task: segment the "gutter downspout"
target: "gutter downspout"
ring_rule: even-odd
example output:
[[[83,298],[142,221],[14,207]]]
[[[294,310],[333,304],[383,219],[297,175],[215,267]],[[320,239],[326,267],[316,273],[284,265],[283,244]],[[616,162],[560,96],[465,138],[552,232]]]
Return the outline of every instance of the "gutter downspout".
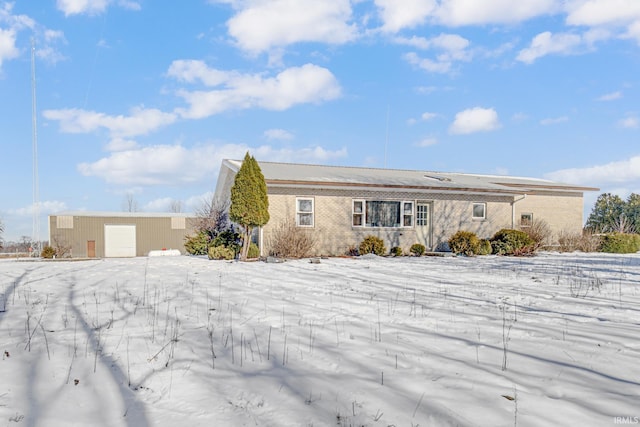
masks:
[[[259,253],[262,258],[264,255],[264,248],[263,250],[264,244],[264,239],[263,228],[261,225],[259,228],[259,234],[258,238],[259,244]]]
[[[514,199],[511,204],[512,208],[512,221],[511,228],[514,229],[515,229],[515,219],[516,221],[515,214],[515,204],[520,201],[524,200],[526,198],[526,194],[524,194],[519,198],[517,200],[514,196]]]

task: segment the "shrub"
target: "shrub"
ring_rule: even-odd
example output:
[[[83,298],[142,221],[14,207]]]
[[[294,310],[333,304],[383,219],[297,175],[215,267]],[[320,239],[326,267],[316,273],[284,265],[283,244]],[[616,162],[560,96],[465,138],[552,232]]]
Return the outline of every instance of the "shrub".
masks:
[[[636,234],[618,233],[611,233],[602,236],[601,246],[600,250],[603,252],[612,253],[634,253],[640,251],[640,235]]]
[[[491,242],[487,239],[481,239],[479,243],[478,248],[477,254],[480,255],[488,255],[492,254],[492,249]]]
[[[214,260],[231,260],[235,258],[235,252],[233,249],[223,246],[213,246],[208,249],[208,255],[209,259]]]
[[[192,255],[205,255],[207,254],[211,239],[209,233],[205,231],[199,231],[196,235],[192,236],[187,236],[185,239],[185,244],[184,244],[186,252]]]
[[[359,248],[359,254],[363,255],[371,253],[380,256],[384,255],[386,251],[383,240],[381,238],[371,235],[369,235],[360,243]]]
[[[41,254],[41,256],[44,258],[50,259],[54,258],[56,254],[56,250],[52,247],[50,246],[46,246],[42,249]]]
[[[292,258],[303,258],[311,255],[315,245],[315,241],[310,231],[306,229],[296,226],[295,221],[291,219],[280,222],[275,229],[271,238],[270,255],[279,257]]]
[[[357,256],[359,255],[358,248],[356,245],[352,244],[348,246],[345,252],[345,255],[348,256]]]
[[[426,249],[424,245],[419,243],[414,243],[410,248],[410,253],[411,253],[416,256],[421,256],[425,253]]]
[[[525,232],[533,242],[533,249],[536,250],[549,245],[551,241],[552,232],[550,227],[546,221],[539,219],[534,219],[531,224],[525,227],[521,227],[521,231]]]
[[[395,256],[401,256],[403,255],[403,251],[401,247],[395,246],[390,249],[390,255]]]
[[[563,231],[560,232],[558,237],[559,251],[564,252],[582,251],[583,252],[594,252],[599,250],[601,243],[601,237],[586,230],[581,233],[577,232]]]
[[[532,253],[534,250],[534,241],[523,231],[511,229],[501,229],[495,234],[491,240],[492,252],[499,255],[524,255]]]
[[[452,252],[456,254],[463,254],[469,256],[477,254],[480,246],[480,241],[477,236],[473,232],[463,231],[457,231],[448,241],[449,246]]]
[[[249,247],[247,257],[250,258],[259,258],[260,254],[260,252],[259,248],[256,244],[252,242]]]
[[[227,229],[220,232],[210,241],[210,246],[222,246],[231,249],[236,254],[240,251],[241,245],[240,240],[240,236],[232,227],[231,229]]]

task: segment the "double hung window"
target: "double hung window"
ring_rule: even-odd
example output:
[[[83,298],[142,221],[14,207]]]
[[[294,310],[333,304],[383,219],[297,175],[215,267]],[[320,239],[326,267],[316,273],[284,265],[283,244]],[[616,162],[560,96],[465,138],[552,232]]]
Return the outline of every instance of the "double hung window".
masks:
[[[314,198],[296,198],[296,225],[302,227],[314,227]]]

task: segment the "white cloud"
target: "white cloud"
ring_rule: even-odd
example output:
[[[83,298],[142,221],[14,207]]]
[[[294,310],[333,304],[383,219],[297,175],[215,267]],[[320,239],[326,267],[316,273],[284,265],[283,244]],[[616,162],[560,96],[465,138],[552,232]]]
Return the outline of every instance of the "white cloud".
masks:
[[[334,75],[327,69],[311,64],[285,69],[274,77],[267,78],[259,74],[252,75],[233,72],[224,72],[206,67],[201,61],[178,62],[171,65],[168,74],[182,81],[191,83],[199,81],[210,86],[223,86],[218,89],[207,91],[193,91],[181,90],[177,93],[189,104],[189,108],[175,110],[186,118],[203,118],[229,110],[256,108],[279,111],[285,110],[297,104],[316,103],[335,99],[341,96],[341,88]]]
[[[424,112],[420,117],[419,119],[411,118],[407,120],[408,125],[413,125],[419,121],[429,121],[434,119],[440,116],[436,113],[428,112]]]
[[[445,74],[451,71],[452,63],[449,61],[440,61],[434,60],[427,58],[420,58],[417,54],[413,52],[409,52],[403,56],[405,60],[411,64],[416,66],[428,72]]]
[[[122,138],[114,138],[105,146],[105,150],[110,151],[124,151],[131,150],[137,148],[138,144],[135,140],[129,140]]]
[[[167,71],[167,75],[176,79],[181,82],[192,83],[196,83],[200,82],[206,86],[213,87],[223,84],[230,80],[241,77],[240,73],[232,71],[231,72],[214,69],[207,66],[205,62],[198,60],[174,60]]]
[[[108,6],[113,3],[113,0],[56,0],[56,5],[59,10],[63,12],[66,16],[84,14],[93,15],[97,15],[105,12]],[[115,3],[121,7],[130,10],[140,10],[141,8],[139,1],[127,0],[117,0]]]
[[[602,101],[611,101],[615,100],[620,99],[624,96],[623,95],[621,91],[618,91],[606,94],[605,94],[596,99]]]
[[[8,214],[25,217],[28,216],[32,216],[35,211],[37,206],[40,215],[45,215],[56,212],[62,211],[67,209],[66,203],[59,201],[40,201],[39,203],[30,205],[25,207],[11,210],[8,210]]]
[[[640,3],[636,0],[581,0],[567,3],[567,7],[568,15],[566,20],[569,25],[582,26],[592,26],[628,24],[640,19]]]
[[[269,161],[299,163],[330,163],[338,159],[347,157],[348,151],[345,147],[334,151],[323,148],[319,146],[296,149],[287,148],[281,149],[275,149],[270,146],[262,146],[255,149],[250,150],[251,152],[258,161]]]
[[[195,212],[202,207],[205,203],[209,203],[213,200],[214,192],[210,191],[199,195],[191,196],[186,199],[184,203],[185,211],[191,212]]]
[[[531,42],[530,47],[524,49],[520,51],[516,59],[522,62],[529,64],[533,63],[537,59],[550,54],[559,54],[564,55],[576,53],[579,47],[584,45],[583,39],[580,35],[565,33],[553,34],[547,31],[536,35]]]
[[[416,53],[411,52],[403,56],[406,61],[423,69],[430,72],[442,73],[446,73],[450,71],[454,62],[459,61],[470,61],[472,58],[472,53],[468,48],[470,43],[467,39],[455,34],[442,34],[428,39],[414,36],[410,38],[397,37],[393,40],[399,44],[407,45],[421,49],[434,49],[440,51],[434,59],[424,58],[420,58]]]
[[[441,0],[437,2],[433,0],[375,0],[379,15],[383,23],[381,29],[386,32],[395,33],[407,28],[412,28],[427,23],[454,26],[497,24],[511,24],[520,22],[540,16],[558,12],[560,4],[554,0],[485,0],[481,1],[473,0]]]
[[[239,9],[238,13],[227,22],[229,33],[236,41],[237,45],[243,50],[255,54],[265,52],[299,42],[318,42],[334,44],[341,44],[355,39],[357,35],[357,27],[350,22],[352,13],[350,0],[273,0],[269,1],[257,0],[247,0],[230,2]]]
[[[268,140],[292,140],[295,136],[290,132],[283,129],[269,129],[265,131],[264,130],[263,136]]]
[[[67,16],[78,14],[84,14],[84,13],[92,15],[101,13],[105,11],[109,3],[109,0],[57,0],[56,3],[57,8]]]
[[[228,144],[220,146],[209,144],[188,148],[178,145],[158,145],[132,150],[115,152],[93,163],[82,163],[78,165],[79,172],[85,176],[94,176],[113,184],[130,186],[175,185],[214,180],[222,160],[226,158],[241,159],[248,150],[260,161],[313,162],[323,163],[347,156],[346,148],[335,151],[328,150],[321,147],[314,147],[298,149],[275,149],[269,145],[252,148],[242,144]]]
[[[424,23],[426,19],[436,8],[437,4],[435,0],[405,0],[401,1],[395,0],[375,0],[375,3],[379,10],[380,16],[383,22],[382,30],[386,32],[397,32],[404,28],[411,28]]]
[[[545,175],[546,178],[556,181],[578,184],[587,185],[603,186],[613,184],[627,183],[640,181],[640,156],[635,156],[628,159],[608,163],[584,168],[575,168],[565,169],[549,173]]]
[[[8,2],[0,3],[0,24],[6,24],[5,28],[0,28],[0,71],[4,61],[13,59],[19,57],[20,51],[16,45],[17,36],[19,32],[25,29],[29,29],[33,30],[36,24],[31,18],[25,15],[17,15],[13,14],[13,3]]]
[[[425,138],[415,144],[415,146],[420,147],[426,147],[435,145],[438,143],[437,139],[432,137],[427,137],[429,138]]]
[[[170,197],[162,197],[164,198],[159,198],[148,202],[144,205],[142,210],[146,212],[169,212],[172,204],[177,200]]]
[[[399,44],[415,47],[424,50],[434,48],[449,52],[450,55],[458,57],[468,57],[469,53],[464,51],[469,47],[470,43],[468,39],[456,34],[442,34],[431,38],[427,38],[414,36],[410,38],[402,37],[398,37],[394,38],[394,41]]]
[[[548,118],[542,119],[540,122],[541,125],[545,126],[563,123],[569,121],[569,118],[566,116],[560,116],[562,117]]]
[[[618,126],[628,129],[636,129],[640,127],[640,121],[638,117],[632,116],[630,116],[625,118],[618,121]]]
[[[559,4],[554,0],[486,0],[482,1],[472,0],[442,0],[438,9],[435,14],[439,22],[451,26],[495,24],[511,24],[525,21],[540,16],[553,13],[558,10]]]
[[[62,132],[71,133],[88,133],[96,131],[102,128],[107,129],[113,137],[129,137],[147,134],[169,124],[173,123],[177,118],[175,114],[163,112],[156,109],[147,109],[140,107],[135,107],[129,116],[117,115],[119,116],[112,116],[102,113],[78,109],[44,110],[43,115],[46,119],[60,122],[60,128]]]
[[[12,29],[7,30],[0,28],[0,70],[4,61],[15,58],[19,55],[19,51],[15,45],[16,41],[16,31]]]
[[[486,108],[476,107],[462,111],[456,114],[454,121],[448,131],[453,134],[467,134],[497,130],[501,127],[497,112],[491,108]]]

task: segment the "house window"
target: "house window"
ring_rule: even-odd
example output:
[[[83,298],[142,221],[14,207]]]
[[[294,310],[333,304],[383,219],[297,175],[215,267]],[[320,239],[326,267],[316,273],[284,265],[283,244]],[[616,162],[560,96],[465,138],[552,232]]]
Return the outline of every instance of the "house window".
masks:
[[[356,227],[360,227],[364,225],[364,201],[360,200],[353,200],[352,225]]]
[[[296,198],[296,225],[302,227],[314,227],[314,198]]]
[[[472,207],[472,219],[477,220],[482,220],[486,219],[486,203],[474,203]]]
[[[404,227],[412,227],[414,222],[414,203],[410,201],[375,201],[353,200],[352,225],[355,227],[387,227],[391,228]]]
[[[412,227],[413,225],[413,202],[402,202],[403,208],[403,226],[406,227]]]
[[[520,226],[523,227],[529,227],[532,225],[533,219],[533,214],[531,213],[521,213],[520,222]]]

